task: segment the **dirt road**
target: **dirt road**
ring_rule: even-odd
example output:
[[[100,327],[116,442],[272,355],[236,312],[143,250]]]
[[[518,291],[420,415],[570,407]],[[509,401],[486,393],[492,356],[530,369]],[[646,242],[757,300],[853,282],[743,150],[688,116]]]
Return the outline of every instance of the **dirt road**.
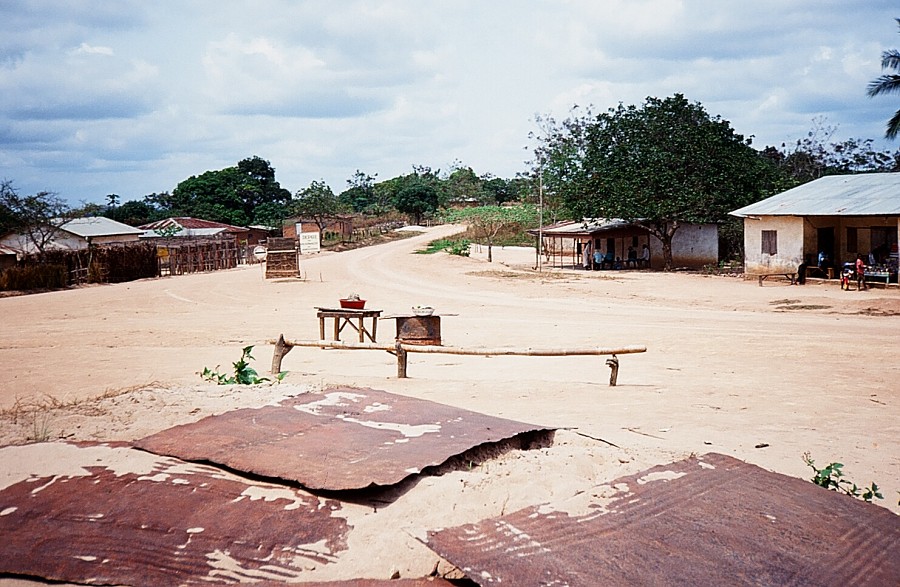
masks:
[[[493,264],[478,250],[470,258],[413,254],[428,242],[458,229],[440,226],[418,236],[368,248],[303,258],[302,279],[264,280],[260,267],[0,299],[0,355],[5,371],[0,380],[0,407],[5,408],[1,444],[20,443],[31,437],[78,439],[129,439],[241,405],[257,405],[304,388],[341,383],[381,389],[565,430],[552,448],[508,458],[508,475],[501,482],[486,472],[467,481],[479,491],[452,497],[468,504],[450,517],[428,513],[456,479],[441,478],[393,511],[398,520],[415,519],[424,527],[472,521],[523,505],[570,497],[587,486],[695,453],[721,452],[791,476],[811,477],[800,455],[808,451],[819,464],[840,460],[848,477],[862,486],[876,480],[887,498],[880,504],[900,512],[900,293],[897,289],[844,292],[835,284],[810,283],[802,286],[682,273],[534,270],[534,251],[495,248]],[[197,374],[204,367],[228,367],[252,343],[258,370],[268,371],[273,338],[317,339],[316,306],[331,305],[353,291],[387,313],[404,312],[417,303],[433,305],[442,315],[443,344],[472,347],[573,347],[647,345],[646,354],[622,356],[617,388],[607,386],[609,372],[602,357],[478,357],[411,354],[408,380],[396,380],[396,358],[381,351],[344,351],[295,348],[282,365],[289,372],[284,385],[244,390],[204,385]],[[412,556],[402,576],[413,576],[428,564]],[[393,323],[385,319],[379,326],[379,341],[393,339]],[[34,413],[29,407],[42,402],[59,407]],[[535,476],[556,482],[534,485]]]

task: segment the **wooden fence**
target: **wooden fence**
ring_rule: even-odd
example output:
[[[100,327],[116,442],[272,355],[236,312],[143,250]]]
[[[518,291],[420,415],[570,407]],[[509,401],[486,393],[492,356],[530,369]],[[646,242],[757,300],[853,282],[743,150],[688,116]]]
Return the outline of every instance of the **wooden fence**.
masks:
[[[159,275],[179,275],[228,269],[237,267],[241,260],[241,250],[233,240],[209,240],[207,241],[195,241],[173,244],[158,244]]]

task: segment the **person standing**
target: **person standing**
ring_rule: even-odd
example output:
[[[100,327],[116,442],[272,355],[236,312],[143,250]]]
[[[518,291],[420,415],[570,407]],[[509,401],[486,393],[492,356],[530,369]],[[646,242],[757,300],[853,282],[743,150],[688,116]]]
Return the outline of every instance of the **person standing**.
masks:
[[[865,281],[865,270],[866,266],[864,262],[861,254],[858,254],[855,266],[857,285],[857,291],[863,289],[867,289]]]
[[[650,251],[649,246],[645,243],[643,246],[641,258],[641,265],[646,268],[650,268]]]
[[[583,268],[588,271],[591,267],[592,258],[591,245],[590,241],[583,244],[582,253],[582,258]]]

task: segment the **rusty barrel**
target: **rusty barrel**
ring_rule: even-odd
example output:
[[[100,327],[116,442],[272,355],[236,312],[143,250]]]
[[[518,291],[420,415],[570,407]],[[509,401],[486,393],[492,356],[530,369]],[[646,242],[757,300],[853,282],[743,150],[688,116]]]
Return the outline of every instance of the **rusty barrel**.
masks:
[[[403,343],[419,345],[441,345],[441,339],[440,316],[431,315],[431,316],[396,316],[396,338]]]

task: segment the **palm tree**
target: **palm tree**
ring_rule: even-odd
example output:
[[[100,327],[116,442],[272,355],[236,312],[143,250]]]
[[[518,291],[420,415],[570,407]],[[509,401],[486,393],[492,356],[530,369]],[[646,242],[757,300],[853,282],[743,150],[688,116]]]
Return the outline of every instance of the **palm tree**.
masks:
[[[867,91],[868,96],[873,97],[881,94],[900,93],[900,50],[893,49],[882,52],[882,70],[888,69],[896,71],[897,73],[883,75],[869,83]],[[885,137],[889,139],[895,139],[900,131],[900,110],[898,110],[888,122],[886,130]],[[900,26],[900,19],[895,19],[898,23]]]

